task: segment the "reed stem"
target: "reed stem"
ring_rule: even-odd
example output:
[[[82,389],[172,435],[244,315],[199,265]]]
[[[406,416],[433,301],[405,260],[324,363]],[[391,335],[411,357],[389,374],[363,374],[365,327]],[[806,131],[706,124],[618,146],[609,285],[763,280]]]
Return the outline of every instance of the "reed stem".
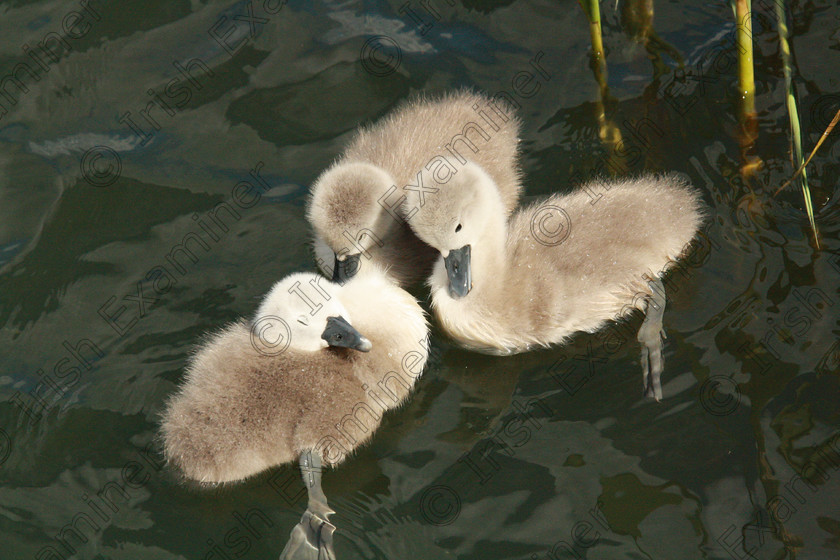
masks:
[[[600,10],[598,0],[578,0],[581,6],[586,14],[589,21],[590,34],[592,47],[592,53],[593,65],[597,66],[597,70],[603,77],[605,84],[606,80],[606,64],[602,38]]]
[[[591,59],[591,66],[599,87],[599,99],[596,105],[597,118],[599,129],[599,137],[609,153],[609,163],[608,167],[611,173],[615,173],[615,169],[625,170],[627,166],[622,153],[616,149],[622,138],[620,129],[606,117],[606,111],[605,106],[609,96],[607,81],[607,69],[602,37],[600,9],[598,0],[578,0],[588,18],[592,48]]]
[[[739,89],[743,102],[744,114],[750,114],[755,113],[755,85],[754,80],[752,30],[751,19],[751,0],[735,0],[736,14],[736,41],[739,54],[738,58],[739,64]]]
[[[792,74],[791,53],[788,41],[788,31],[784,4],[776,1],[775,6],[777,18],[780,44],[783,64],[786,92],[786,102],[791,129],[791,136],[793,148],[794,166],[797,170],[801,170],[801,175],[798,180],[801,188],[816,247],[819,248],[818,230],[815,221],[813,206],[804,162],[801,139],[801,132]]]

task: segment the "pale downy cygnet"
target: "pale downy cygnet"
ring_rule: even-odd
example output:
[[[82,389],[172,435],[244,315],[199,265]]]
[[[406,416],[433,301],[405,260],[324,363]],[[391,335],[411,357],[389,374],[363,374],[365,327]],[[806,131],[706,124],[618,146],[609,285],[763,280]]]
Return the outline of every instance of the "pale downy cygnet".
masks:
[[[441,186],[470,160],[480,164],[493,179],[500,192],[504,207],[508,213],[518,205],[521,187],[518,159],[520,121],[508,103],[468,91],[460,91],[435,99],[416,97],[404,103],[373,125],[360,129],[336,163],[321,174],[312,186],[307,215],[315,231],[315,254],[320,269],[335,280],[345,280],[368,261],[386,269],[401,286],[410,285],[427,277],[437,253],[418,240],[406,223],[412,213],[402,202],[407,194],[413,192],[425,194],[432,181]]]
[[[188,478],[209,484],[240,480],[274,466],[299,460],[310,504],[299,525],[295,527],[282,558],[330,558],[332,526],[327,519],[331,512],[320,487],[320,464],[336,466],[368,439],[378,427],[384,412],[404,402],[422,371],[428,355],[428,328],[423,312],[415,300],[372,266],[341,286],[312,273],[296,273],[277,283],[264,299],[253,321],[239,321],[208,337],[188,362],[185,381],[164,412],[161,431],[166,458]]]
[[[646,318],[640,330],[645,394],[661,399],[660,377],[662,369],[662,319],[666,297],[660,278],[682,254],[702,223],[701,201],[697,191],[676,175],[654,176],[594,183],[568,194],[557,194],[525,207],[508,217],[491,177],[477,165],[470,163],[451,180],[448,188],[430,196],[409,223],[418,237],[441,252],[429,280],[434,311],[444,331],[466,347],[491,353],[507,354],[562,342],[577,331],[595,332],[608,322],[627,315],[635,309],[646,310]],[[409,197],[407,204],[420,204]]]

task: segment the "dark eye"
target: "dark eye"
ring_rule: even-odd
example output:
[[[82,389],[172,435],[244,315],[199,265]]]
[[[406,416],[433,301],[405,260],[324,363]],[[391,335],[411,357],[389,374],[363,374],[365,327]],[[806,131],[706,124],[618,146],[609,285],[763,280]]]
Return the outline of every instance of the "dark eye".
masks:
[[[455,231],[456,233],[460,231],[462,227],[463,226],[459,223],[455,229]]]
[[[339,340],[338,341],[342,340],[342,335],[340,334],[335,334],[334,336],[335,340]]]

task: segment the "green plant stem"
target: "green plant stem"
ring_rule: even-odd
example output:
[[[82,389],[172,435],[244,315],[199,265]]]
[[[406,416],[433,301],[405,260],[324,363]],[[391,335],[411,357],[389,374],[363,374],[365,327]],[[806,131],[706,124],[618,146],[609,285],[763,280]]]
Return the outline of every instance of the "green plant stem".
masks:
[[[611,173],[615,173],[615,169],[627,169],[623,154],[615,148],[623,141],[620,129],[606,118],[606,104],[609,97],[609,91],[607,83],[607,68],[601,30],[600,10],[598,0],[578,0],[588,18],[592,48],[591,65],[599,90],[599,98],[596,104],[596,108],[599,131],[599,137],[608,151],[610,164],[609,168]]]
[[[589,23],[592,48],[592,54],[593,62],[596,67],[599,74],[599,84],[601,84],[600,78],[603,77],[603,83],[606,83],[606,64],[602,38],[600,12],[599,4],[598,0],[579,0],[580,4],[587,16]]]
[[[755,114],[755,94],[751,16],[751,0],[735,0],[736,24],[736,40],[739,53],[738,59],[739,63],[739,87],[743,102],[743,109],[745,114]]]
[[[801,169],[801,176],[798,180],[802,191],[807,213],[817,248],[819,248],[818,230],[815,221],[813,206],[806,171],[803,166],[804,160],[801,141],[801,132],[794,87],[792,77],[791,53],[788,41],[788,30],[784,5],[776,1],[775,6],[778,24],[780,48],[782,56],[786,91],[786,103],[790,122],[795,168]]]

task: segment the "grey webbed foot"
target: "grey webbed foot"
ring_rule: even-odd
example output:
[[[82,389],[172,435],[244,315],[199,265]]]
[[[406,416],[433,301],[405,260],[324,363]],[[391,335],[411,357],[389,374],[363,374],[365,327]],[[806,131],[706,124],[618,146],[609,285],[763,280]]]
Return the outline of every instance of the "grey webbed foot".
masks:
[[[335,530],[335,526],[307,510],[303,515],[299,524],[295,526],[290,535],[289,541],[280,556],[280,560],[335,560],[335,555],[332,544],[332,534]]]
[[[664,367],[663,351],[663,340],[666,336],[663,327],[663,322],[666,300],[664,287],[660,278],[648,283],[653,294],[648,300],[645,318],[638,333],[637,338],[641,344],[641,362],[643,373],[644,396],[652,397],[660,402],[662,395],[660,377]]]
[[[300,458],[301,473],[308,492],[308,506],[300,521],[292,530],[289,541],[280,556],[280,560],[336,560],[331,538],[336,527],[328,521],[328,516],[335,512],[329,508],[321,486],[321,464],[320,457],[317,451],[307,451],[302,454]]]

